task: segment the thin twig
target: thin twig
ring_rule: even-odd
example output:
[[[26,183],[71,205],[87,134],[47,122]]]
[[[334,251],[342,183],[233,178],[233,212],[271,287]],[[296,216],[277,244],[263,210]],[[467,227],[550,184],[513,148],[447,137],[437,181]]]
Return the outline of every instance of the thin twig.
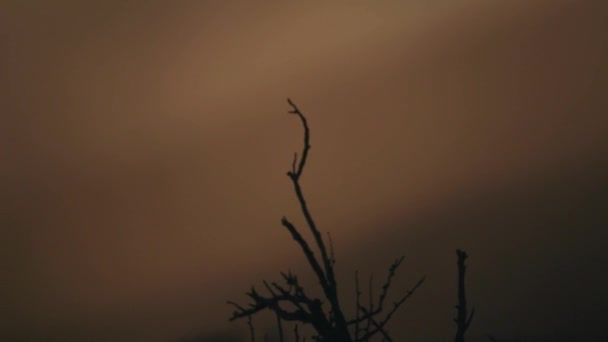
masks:
[[[295,338],[295,342],[300,342],[300,338],[298,328],[298,324],[295,324],[294,331]]]
[[[248,316],[248,326],[249,326],[251,342],[255,342],[255,338],[254,329],[252,321],[252,317],[250,316]]]
[[[468,258],[468,254],[464,251],[457,249],[456,252],[457,256],[458,276],[458,304],[456,305],[457,315],[454,320],[457,325],[457,331],[455,337],[455,342],[464,342],[465,333],[469,327],[474,315],[475,311],[474,307],[471,311],[470,315],[468,314],[465,288],[466,260]]]
[[[333,244],[333,240],[332,240],[330,232],[327,232],[327,234],[330,250],[330,259],[332,267],[335,265],[335,260]]]
[[[393,315],[403,303],[407,301],[422,284],[425,280],[425,277],[422,277],[416,284],[412,289],[408,290],[406,294],[398,301],[393,304],[393,307],[382,321],[378,323],[378,326],[373,330],[367,332],[362,338],[364,341],[382,330],[384,327],[391,319]],[[370,312],[368,312],[365,308],[361,308],[364,313],[363,317],[367,317],[371,321],[374,315]]]
[[[354,337],[354,341],[357,342],[359,341],[358,336],[359,338],[359,324],[360,322],[359,317],[360,298],[361,292],[359,288],[359,283],[358,270],[356,270],[355,273],[355,287],[356,295],[355,320]]]
[[[277,312],[275,310],[276,321],[277,319],[277,324],[279,335],[279,340],[280,342],[284,342],[284,338],[283,331],[282,322],[281,318]]]
[[[368,305],[370,313],[371,311],[372,313],[374,309],[373,294],[373,272],[370,276],[368,286],[368,296],[369,301]],[[372,315],[365,315],[365,311],[363,315],[367,317],[367,323],[364,329],[364,334],[362,338],[362,340],[366,341],[366,336],[369,334],[371,326],[371,321]]]

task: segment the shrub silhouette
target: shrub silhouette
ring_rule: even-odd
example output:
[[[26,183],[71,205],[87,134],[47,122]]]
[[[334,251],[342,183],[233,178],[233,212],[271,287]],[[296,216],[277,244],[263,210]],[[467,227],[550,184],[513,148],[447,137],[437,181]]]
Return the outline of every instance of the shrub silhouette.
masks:
[[[366,307],[360,300],[361,295],[357,272],[355,277],[356,297],[356,307],[354,317],[348,319],[340,304],[338,286],[335,276],[334,268],[335,262],[332,243],[328,232],[327,242],[322,236],[307,205],[300,183],[310,148],[308,123],[304,115],[292,101],[287,99],[291,109],[288,113],[298,116],[304,128],[304,146],[300,157],[295,153],[291,169],[287,174],[291,181],[303,215],[313,238],[312,243],[304,238],[297,227],[286,217],[281,218],[282,226],[287,229],[293,239],[299,245],[315,275],[322,291],[323,298],[310,297],[300,283],[297,276],[291,272],[281,273],[284,284],[263,282],[268,295],[261,294],[253,287],[246,294],[252,301],[246,308],[232,301],[227,302],[237,308],[230,317],[231,321],[246,318],[250,327],[251,340],[256,341],[252,321],[252,316],[264,310],[271,310],[276,315],[280,341],[284,341],[282,321],[295,322],[294,337],[296,341],[301,341],[297,324],[311,325],[316,334],[312,338],[321,341],[352,342],[369,341],[376,336],[382,336],[384,341],[393,341],[385,327],[395,313],[414,293],[424,281],[424,276],[389,308],[385,307],[388,291],[397,269],[403,260],[403,257],[397,259],[389,266],[387,279],[381,289],[375,305],[373,300],[370,286],[369,302]],[[320,252],[319,257],[314,254],[313,246]]]

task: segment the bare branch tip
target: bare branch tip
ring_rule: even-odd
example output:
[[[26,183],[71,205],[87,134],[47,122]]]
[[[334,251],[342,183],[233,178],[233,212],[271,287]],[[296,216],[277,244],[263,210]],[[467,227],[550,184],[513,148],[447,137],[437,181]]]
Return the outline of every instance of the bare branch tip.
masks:
[[[293,114],[297,114],[299,111],[297,107],[290,98],[287,98],[287,100],[288,104],[293,108],[287,113]]]

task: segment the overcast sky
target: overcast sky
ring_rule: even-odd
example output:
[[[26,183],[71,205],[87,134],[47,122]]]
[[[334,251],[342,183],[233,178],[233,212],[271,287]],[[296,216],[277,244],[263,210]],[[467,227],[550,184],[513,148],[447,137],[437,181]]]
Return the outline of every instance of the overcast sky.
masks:
[[[169,341],[178,337],[244,331],[245,323],[227,323],[232,308],[224,304],[228,298],[245,302],[244,290],[289,268],[310,277],[302,255],[279,222],[284,214],[301,226],[303,222],[286,172],[302,143],[302,129],[296,118],[287,114],[289,96],[309,118],[312,150],[301,184],[321,230],[333,233],[340,287],[352,295],[354,270],[381,278],[393,258],[406,255],[394,294],[427,275],[427,281],[390,327],[396,337],[448,339],[454,333],[455,248],[469,251],[469,301],[478,308],[470,334],[501,337],[562,335],[606,337],[604,325],[608,318],[607,233],[608,217],[608,7],[603,0],[515,1],[309,1],[276,1],[85,2],[3,1],[0,5],[0,232],[0,337],[7,339],[110,340]]]

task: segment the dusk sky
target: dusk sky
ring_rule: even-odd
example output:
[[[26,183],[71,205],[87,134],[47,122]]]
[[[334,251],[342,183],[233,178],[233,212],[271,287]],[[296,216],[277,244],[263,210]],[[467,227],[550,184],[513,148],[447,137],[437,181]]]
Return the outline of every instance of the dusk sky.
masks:
[[[177,1],[0,1],[0,341],[176,341],[179,337],[246,334],[246,322],[227,322],[233,310],[225,301],[248,302],[243,292],[265,280],[279,280],[279,271],[294,270],[304,279],[313,279],[303,255],[279,221],[284,214],[303,228],[304,223],[288,176],[294,152],[302,149],[302,127],[285,100],[290,97],[309,119],[312,150],[301,183],[320,230],[332,232],[339,283],[346,304],[353,298],[355,269],[365,278],[373,272],[379,284],[393,258],[406,256],[393,288],[394,299],[426,274],[428,280],[395,317],[389,329],[397,339],[446,341],[453,337],[456,296],[456,247],[470,253],[467,283],[470,303],[477,311],[469,336],[493,335],[502,342],[514,337],[564,337],[593,341],[608,336],[608,69],[608,2],[601,0],[487,0]],[[260,315],[258,331],[275,328],[263,323],[271,314]]]

